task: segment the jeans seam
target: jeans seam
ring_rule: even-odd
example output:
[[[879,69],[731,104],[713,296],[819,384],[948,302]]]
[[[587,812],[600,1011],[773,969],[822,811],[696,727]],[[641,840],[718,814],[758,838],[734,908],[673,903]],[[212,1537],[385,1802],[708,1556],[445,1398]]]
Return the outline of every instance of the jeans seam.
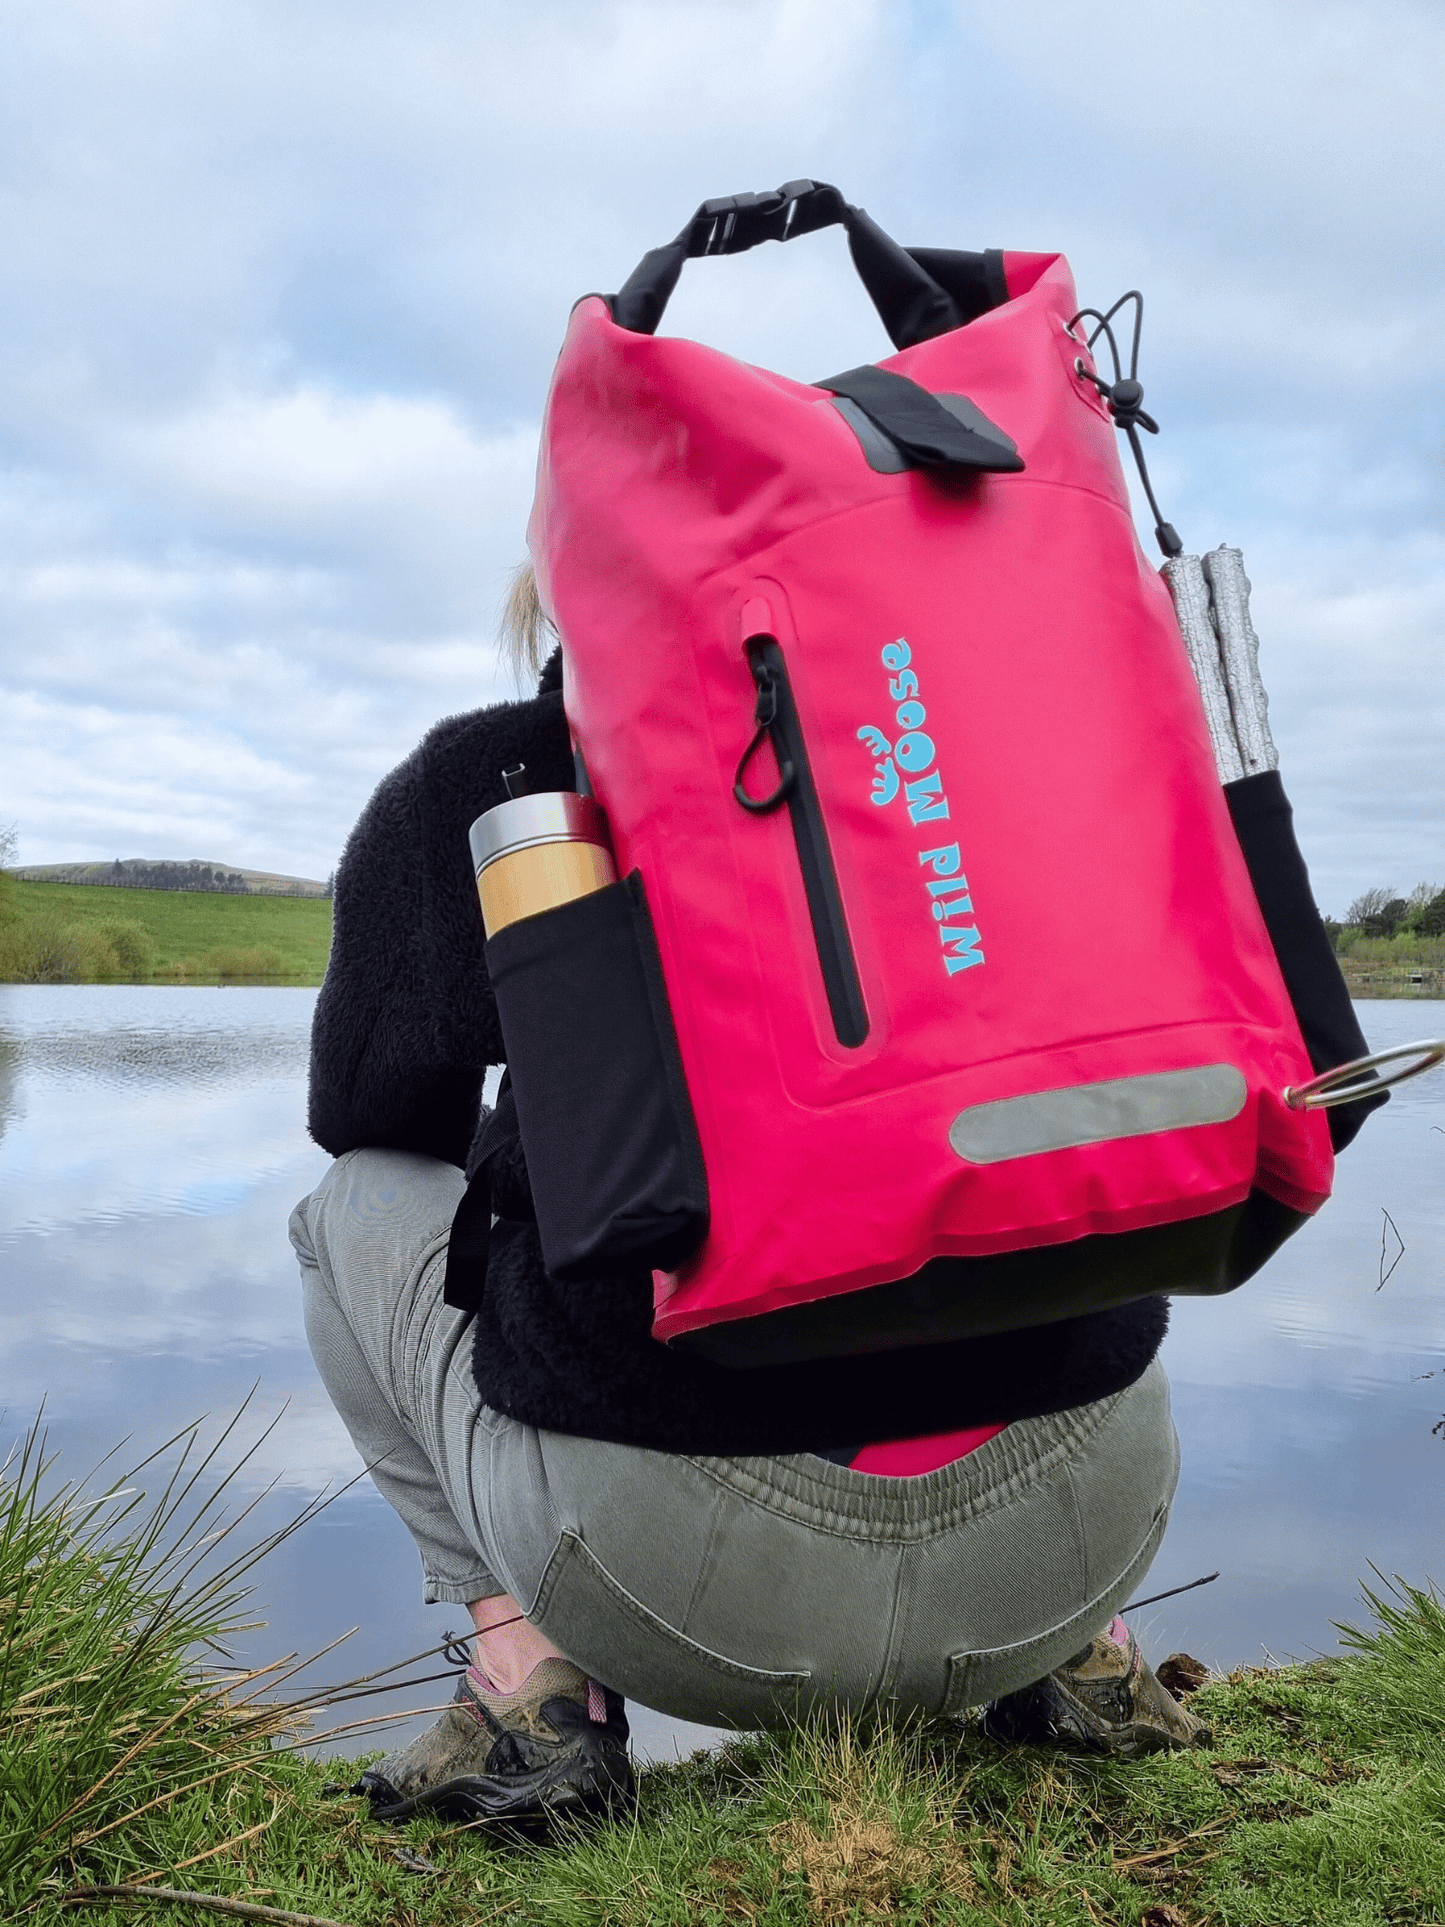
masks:
[[[413,1264],[392,1308],[388,1338],[391,1361],[391,1378],[398,1391],[404,1385],[409,1410],[401,1415],[410,1429],[414,1429],[414,1415],[419,1402],[417,1376],[428,1362],[428,1347],[424,1341],[435,1318],[436,1304],[425,1309],[420,1333],[415,1333],[416,1319],[427,1270],[439,1252],[445,1250],[450,1232],[442,1232],[429,1240]]]
[[[894,1565],[889,1622],[883,1645],[883,1660],[876,1697],[883,1702],[891,1697],[900,1665],[906,1630],[916,1590],[905,1586],[910,1556],[916,1550],[910,1545],[905,1544],[898,1547]]]
[[[719,1494],[715,1494],[709,1526],[692,1587],[681,1618],[680,1629],[685,1633],[692,1622],[694,1612],[708,1576],[713,1549],[720,1529],[722,1514],[722,1508]]]
[[[495,1596],[496,1578],[485,1566],[479,1566],[470,1578],[444,1580],[423,1569],[423,1589],[424,1603],[469,1606],[476,1599]]]
[[[1078,1489],[1076,1463],[1070,1462],[1066,1467],[1068,1495],[1073,1514],[1079,1553],[1079,1560],[1082,1592],[1085,1597],[1093,1597],[1091,1585],[1089,1539]]]

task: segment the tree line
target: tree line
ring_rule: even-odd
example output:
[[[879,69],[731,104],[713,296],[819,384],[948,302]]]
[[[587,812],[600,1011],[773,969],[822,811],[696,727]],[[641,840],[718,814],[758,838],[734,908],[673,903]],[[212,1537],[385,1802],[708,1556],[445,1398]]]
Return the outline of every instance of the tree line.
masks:
[[[1350,904],[1342,925],[1333,925],[1334,929],[1354,929],[1369,937],[1392,938],[1403,933],[1432,938],[1445,935],[1445,887],[1422,881],[1406,896],[1399,895],[1392,886],[1377,886],[1363,892]]]
[[[116,859],[107,872],[98,872],[93,879],[94,883],[121,886],[235,893],[251,893],[252,887],[240,873],[197,862],[184,863],[167,861],[151,862],[136,860],[126,862]]]
[[[31,881],[193,892],[311,897],[319,893],[300,884],[254,884],[240,872],[199,862],[116,860],[110,865],[54,865],[49,874],[33,875]],[[332,896],[332,878],[319,894]]]

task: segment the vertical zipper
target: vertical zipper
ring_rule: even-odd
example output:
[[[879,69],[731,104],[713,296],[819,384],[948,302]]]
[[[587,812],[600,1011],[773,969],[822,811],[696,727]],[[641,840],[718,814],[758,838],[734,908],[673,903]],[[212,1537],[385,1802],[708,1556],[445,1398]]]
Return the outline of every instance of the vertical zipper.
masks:
[[[768,814],[787,801],[824,986],[836,1036],[843,1046],[856,1049],[867,1039],[869,1024],[822,811],[820,806],[781,647],[772,636],[757,636],[746,643],[749,665],[758,693],[755,711],[755,733],[738,766],[734,789],[736,800],[753,814]],[[769,796],[756,797],[743,787],[743,777],[748,764],[765,735],[772,741],[780,775],[778,786]]]

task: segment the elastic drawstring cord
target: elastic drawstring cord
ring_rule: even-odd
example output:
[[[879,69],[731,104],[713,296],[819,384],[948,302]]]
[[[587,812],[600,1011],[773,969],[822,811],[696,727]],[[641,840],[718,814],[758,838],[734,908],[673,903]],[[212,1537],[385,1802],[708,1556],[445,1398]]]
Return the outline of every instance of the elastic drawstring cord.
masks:
[[[1164,520],[1155,497],[1137,430],[1141,428],[1152,434],[1159,433],[1158,423],[1142,409],[1143,389],[1136,376],[1143,316],[1142,294],[1134,289],[1121,296],[1105,315],[1090,307],[1079,310],[1068,323],[1070,332],[1081,319],[1092,318],[1100,324],[1088,338],[1087,346],[1092,350],[1101,333],[1107,337],[1114,365],[1114,381],[1110,384],[1085,366],[1081,357],[1074,362],[1077,375],[1093,384],[1107,404],[1116,426],[1126,434],[1135,458],[1143,488],[1155,520],[1155,536],[1165,557],[1181,555],[1184,546],[1173,525]],[[1131,300],[1136,308],[1128,376],[1124,377],[1117,339],[1111,325],[1113,317]]]

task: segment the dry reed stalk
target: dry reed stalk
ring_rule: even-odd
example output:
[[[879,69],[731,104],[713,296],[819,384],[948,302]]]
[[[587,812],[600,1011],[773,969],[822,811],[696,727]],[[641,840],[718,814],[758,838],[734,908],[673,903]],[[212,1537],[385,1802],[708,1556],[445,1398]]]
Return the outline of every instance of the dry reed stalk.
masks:
[[[79,1905],[109,1899],[153,1900],[186,1905],[249,1919],[278,1923],[282,1927],[351,1927],[334,1919],[281,1909],[197,1891],[126,1883],[120,1884],[71,1889],[60,1897],[62,1905]]]

